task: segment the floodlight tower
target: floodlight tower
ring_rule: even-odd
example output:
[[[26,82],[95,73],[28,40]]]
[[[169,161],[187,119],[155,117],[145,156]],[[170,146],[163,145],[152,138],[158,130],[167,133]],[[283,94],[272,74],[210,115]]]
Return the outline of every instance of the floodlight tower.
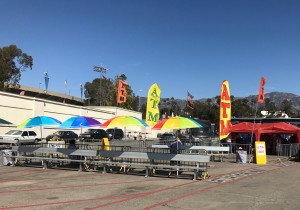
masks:
[[[99,78],[100,82],[100,86],[99,99],[99,106],[100,106],[102,105],[101,100],[101,89],[102,91],[101,84],[101,79],[103,74],[106,74],[107,70],[108,69],[106,69],[101,66],[99,67],[100,66],[95,66],[94,65],[93,70],[100,73],[100,77]]]

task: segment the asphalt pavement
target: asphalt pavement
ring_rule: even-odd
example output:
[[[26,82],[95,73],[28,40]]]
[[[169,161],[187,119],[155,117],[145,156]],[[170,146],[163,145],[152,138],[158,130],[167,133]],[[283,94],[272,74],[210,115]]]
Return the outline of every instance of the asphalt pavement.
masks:
[[[158,174],[153,177],[145,178],[143,173],[134,173],[124,174],[116,171],[112,173],[90,172],[78,172],[77,168],[63,168],[43,169],[39,166],[4,166],[0,163],[0,209],[94,209],[155,209],[159,210],[180,209],[184,210],[195,209],[214,209],[218,210],[265,209],[279,210],[286,209],[299,209],[299,200],[300,190],[298,183],[300,172],[299,162],[273,156],[267,156],[268,162],[265,166],[251,163],[241,164],[236,164],[234,155],[224,158],[224,162],[210,162],[209,171],[210,178],[203,180],[193,181],[188,173],[178,177],[168,177],[162,174]]]

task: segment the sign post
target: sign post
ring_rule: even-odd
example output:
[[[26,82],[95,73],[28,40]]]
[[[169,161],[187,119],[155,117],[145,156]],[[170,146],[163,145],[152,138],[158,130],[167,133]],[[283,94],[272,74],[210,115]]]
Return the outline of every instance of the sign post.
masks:
[[[106,137],[102,139],[102,143],[100,149],[101,150],[105,150],[110,151],[111,150],[108,138],[107,139]]]
[[[266,149],[265,142],[261,141],[259,142],[255,142],[255,150],[256,164],[266,164],[267,162],[266,153]]]

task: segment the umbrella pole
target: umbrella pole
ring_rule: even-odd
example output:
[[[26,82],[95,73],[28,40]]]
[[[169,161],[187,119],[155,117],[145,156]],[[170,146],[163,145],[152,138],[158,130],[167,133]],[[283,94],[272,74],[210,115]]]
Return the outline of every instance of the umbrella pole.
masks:
[[[125,141],[127,138],[126,129],[126,125],[124,128],[125,137]]]
[[[40,126],[41,139],[41,142],[43,140],[42,135],[42,126]]]
[[[189,130],[189,142],[191,146],[192,136],[192,131],[190,127]]]

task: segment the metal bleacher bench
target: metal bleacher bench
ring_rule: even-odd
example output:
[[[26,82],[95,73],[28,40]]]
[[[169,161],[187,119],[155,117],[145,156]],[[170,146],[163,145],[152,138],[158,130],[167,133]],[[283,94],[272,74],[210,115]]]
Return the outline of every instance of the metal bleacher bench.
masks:
[[[67,163],[74,162],[79,163],[79,170],[83,171],[86,165],[103,166],[103,173],[107,172],[108,167],[117,166],[121,167],[122,171],[126,172],[136,168],[142,168],[146,170],[146,174],[145,177],[152,176],[156,170],[162,170],[177,171],[177,176],[179,171],[192,171],[194,175],[193,178],[195,180],[199,178],[206,178],[208,165],[211,157],[207,155],[191,154],[172,154],[164,153],[142,152],[133,152],[98,150],[73,149],[57,148],[31,147],[29,146],[13,146],[11,150],[15,153],[11,157],[18,161],[25,160],[25,161],[40,160],[44,168],[50,167],[52,162]],[[181,165],[171,165],[169,161],[175,162],[179,161]],[[69,157],[79,157],[75,159]]]
[[[229,154],[230,149],[229,147],[215,146],[183,146],[181,149],[183,153],[193,152],[200,151],[199,153],[201,153],[201,151],[204,151],[207,155],[211,156],[212,159],[215,160],[215,157],[218,156],[221,162],[223,161],[223,157]],[[154,149],[163,149],[165,150],[170,148],[169,145],[152,145],[151,148]]]

